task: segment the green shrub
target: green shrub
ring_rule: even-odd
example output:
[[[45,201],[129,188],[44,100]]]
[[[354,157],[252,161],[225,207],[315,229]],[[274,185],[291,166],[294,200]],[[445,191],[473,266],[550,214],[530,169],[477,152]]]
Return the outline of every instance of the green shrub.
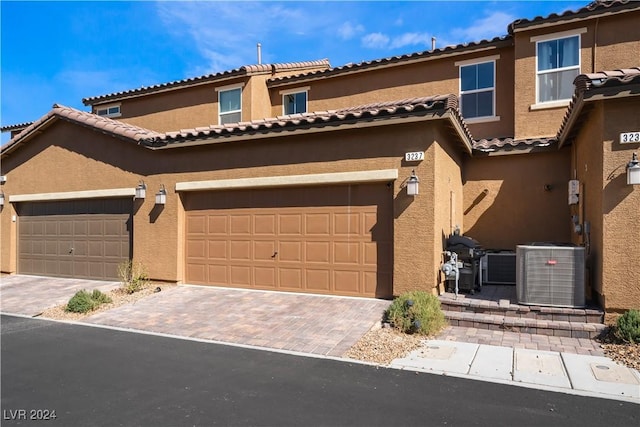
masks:
[[[90,293],[85,290],[78,291],[69,301],[66,306],[65,311],[77,313],[85,313],[93,310],[103,303],[107,303],[111,302],[111,298],[97,289]]]
[[[615,336],[619,339],[629,343],[640,343],[640,310],[631,309],[633,310],[626,311],[617,321]]]
[[[135,263],[130,260],[120,264],[118,267],[118,275],[123,286],[122,287],[127,294],[132,294],[143,289],[148,285],[149,281],[146,271],[141,263]]]
[[[438,298],[432,294],[422,291],[414,291],[404,294],[395,299],[390,306],[385,312],[385,318],[394,327],[405,333],[416,333],[424,335],[431,335],[436,333],[446,326],[446,321]]]

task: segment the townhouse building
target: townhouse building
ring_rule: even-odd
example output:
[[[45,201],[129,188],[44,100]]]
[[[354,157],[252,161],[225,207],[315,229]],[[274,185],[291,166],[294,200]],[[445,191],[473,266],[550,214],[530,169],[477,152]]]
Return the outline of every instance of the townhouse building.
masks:
[[[474,238],[490,251],[511,251],[525,242],[570,242],[586,249],[586,297],[612,315],[640,305],[640,186],[627,183],[627,169],[640,145],[640,3],[626,0],[594,1],[575,11],[512,22],[501,37],[333,68],[327,59],[285,64],[257,64],[208,75],[82,99],[89,112],[58,105],[34,122],[2,128],[14,132],[2,151],[1,272],[106,279],[116,279],[118,263],[131,259],[144,265],[153,279],[179,283],[384,298],[417,288],[442,293],[445,281],[440,269],[447,237],[457,231]],[[417,195],[408,184],[418,181]]]

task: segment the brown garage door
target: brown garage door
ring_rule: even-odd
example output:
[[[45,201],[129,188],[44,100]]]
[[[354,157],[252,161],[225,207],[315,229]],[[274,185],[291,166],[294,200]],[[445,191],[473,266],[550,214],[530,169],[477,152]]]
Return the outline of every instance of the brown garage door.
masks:
[[[392,192],[384,183],[367,185],[347,186],[191,193],[185,195],[186,219],[186,283],[328,294],[379,297],[392,297]]]
[[[111,280],[118,278],[117,268],[120,263],[129,259],[131,251],[131,227],[132,201],[127,199],[103,199],[99,200],[82,200],[51,202],[31,202],[18,204],[17,209],[19,217],[18,232],[18,273],[49,276]]]

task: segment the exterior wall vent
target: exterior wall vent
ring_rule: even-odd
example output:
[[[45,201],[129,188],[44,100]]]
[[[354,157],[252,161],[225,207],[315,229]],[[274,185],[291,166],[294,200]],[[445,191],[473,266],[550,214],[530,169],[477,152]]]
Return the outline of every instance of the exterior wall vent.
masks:
[[[516,250],[517,266],[516,291],[518,303],[532,305],[567,307],[585,307],[585,247],[542,243],[533,243],[528,245],[519,245]]]

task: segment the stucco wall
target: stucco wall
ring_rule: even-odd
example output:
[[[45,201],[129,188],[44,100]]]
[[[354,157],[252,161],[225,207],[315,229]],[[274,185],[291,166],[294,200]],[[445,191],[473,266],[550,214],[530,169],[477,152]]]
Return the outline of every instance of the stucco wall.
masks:
[[[587,246],[588,285],[587,290],[587,297],[597,304],[602,305],[603,290],[602,285],[603,265],[602,254],[604,233],[603,228],[602,196],[603,180],[602,147],[603,111],[601,106],[597,106],[591,112],[580,131],[577,142],[572,145],[572,155],[571,178],[580,181],[582,193],[579,197],[579,204],[570,206],[571,215],[576,215],[581,226],[587,221],[590,225],[590,234],[578,234],[572,231],[572,243]]]
[[[531,41],[531,37],[585,28],[586,32],[581,35],[581,45],[580,56],[581,64],[580,73],[590,73],[595,71],[610,70],[636,66],[640,63],[640,28],[637,24],[640,14],[636,12],[609,16],[567,24],[519,32],[515,33],[515,92],[514,113],[516,138],[528,138],[554,135],[560,126],[566,106],[536,110],[532,109],[536,102],[536,43]]]
[[[605,122],[602,145],[603,153],[603,193],[602,197],[603,229],[604,234],[602,255],[604,267],[602,281],[605,308],[608,313],[616,312],[620,313],[631,308],[640,309],[640,185],[631,186],[626,184],[626,169],[618,166],[625,165],[631,160],[633,151],[640,154],[640,144],[619,144],[619,132],[640,130],[640,102],[636,97],[618,101],[610,101],[605,104],[604,112]]]
[[[3,189],[6,195],[75,191],[111,188],[134,188],[142,178],[147,185],[147,198],[134,206],[133,258],[146,266],[151,277],[158,280],[183,281],[183,241],[184,213],[180,197],[175,191],[175,182],[227,179],[385,169],[399,169],[399,178],[392,186],[389,197],[393,197],[394,217],[394,294],[416,286],[426,289],[435,288],[434,255],[434,236],[427,234],[434,230],[434,160],[447,165],[445,152],[439,152],[434,146],[449,143],[437,140],[449,135],[435,130],[443,124],[440,119],[425,122],[240,142],[154,151],[58,120],[42,134],[28,141],[3,162],[3,171],[9,178]],[[11,229],[9,205],[1,213],[2,235],[2,271],[15,273],[15,232],[5,233],[7,226]],[[421,194],[415,198],[407,196],[402,184],[413,168],[421,179]],[[404,152],[426,150],[425,160],[418,164],[405,164]],[[166,205],[157,208],[154,203],[154,195],[163,184],[168,192]]]
[[[570,157],[570,149],[563,149],[537,153],[465,158],[463,166],[464,191],[463,208],[465,234],[478,240],[486,249],[514,249],[517,244],[538,241],[566,242],[570,240],[569,227],[570,220],[567,202],[567,183],[569,179]],[[545,185],[550,185],[550,190],[545,190]]]
[[[372,103],[446,94],[459,94],[459,68],[455,62],[479,59],[500,55],[496,62],[496,114],[501,120],[468,125],[475,138],[509,135],[513,134],[513,52],[510,46],[499,48],[487,48],[473,52],[459,53],[425,61],[380,68],[362,72],[339,75],[307,82],[300,82],[271,89],[272,116],[282,115],[282,97],[279,91],[295,88],[309,86],[308,100],[308,111],[320,111],[368,104]]]

